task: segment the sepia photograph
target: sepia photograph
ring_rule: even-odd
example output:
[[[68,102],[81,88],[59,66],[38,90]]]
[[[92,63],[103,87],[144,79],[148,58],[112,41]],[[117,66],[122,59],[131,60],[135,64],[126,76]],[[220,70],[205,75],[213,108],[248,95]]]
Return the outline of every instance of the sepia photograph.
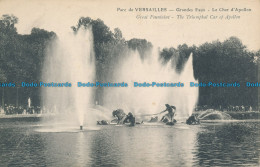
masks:
[[[0,167],[108,167],[224,167],[242,167],[247,166],[258,167],[260,163],[260,58],[260,0],[254,0],[123,0],[0,0]]]

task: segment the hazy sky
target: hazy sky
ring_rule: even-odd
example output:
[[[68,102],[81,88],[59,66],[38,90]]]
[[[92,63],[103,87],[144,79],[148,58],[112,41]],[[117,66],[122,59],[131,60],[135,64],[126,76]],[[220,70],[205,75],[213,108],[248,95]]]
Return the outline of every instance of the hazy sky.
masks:
[[[59,33],[71,31],[70,27],[77,24],[78,19],[82,16],[88,16],[94,19],[101,18],[112,30],[117,27],[122,31],[123,35],[127,40],[133,38],[144,38],[150,41],[155,45],[162,47],[176,46],[185,43],[189,45],[195,44],[197,45],[219,39],[221,42],[231,36],[238,36],[246,46],[251,50],[260,50],[260,0],[170,0],[163,0],[159,2],[150,0],[148,1],[130,0],[70,0],[0,0],[0,14],[13,14],[19,18],[19,23],[17,24],[18,32],[24,34],[28,34],[34,26],[36,27]],[[187,14],[200,15],[215,15],[219,16],[234,15],[240,16],[240,19],[230,20],[209,19],[205,20],[186,20],[188,19],[178,20],[175,16],[180,13],[186,17]],[[155,12],[117,12],[117,8],[124,8],[128,9],[131,8],[167,8],[167,10],[176,10],[163,13]],[[212,8],[220,9],[221,8],[250,8],[252,12],[212,12]],[[147,16],[154,15],[169,15],[175,18],[158,20],[150,19],[136,19],[137,15]],[[204,8],[206,12],[176,12],[177,8],[187,9]]]

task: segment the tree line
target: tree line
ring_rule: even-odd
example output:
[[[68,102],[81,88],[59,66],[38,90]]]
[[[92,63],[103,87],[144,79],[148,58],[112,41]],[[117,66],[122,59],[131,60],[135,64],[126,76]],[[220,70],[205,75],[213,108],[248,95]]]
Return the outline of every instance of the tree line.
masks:
[[[237,82],[241,83],[241,87],[237,88],[200,88],[198,105],[207,105],[213,108],[220,106],[239,105],[258,107],[258,88],[246,88],[244,82],[258,82],[258,67],[260,52],[249,51],[245,45],[236,37],[231,37],[222,42],[218,41],[207,42],[199,46],[183,44],[175,48],[173,47],[160,49],[160,58],[164,64],[171,60],[177,72],[181,73],[185,64],[188,59],[191,52],[193,53],[193,58],[194,76],[200,82]],[[40,82],[46,50],[53,39],[57,38],[56,33],[37,28],[33,28],[30,34],[26,35],[18,34],[15,26],[18,22],[18,18],[12,15],[3,15],[0,20],[0,83],[7,83],[12,82],[16,83],[25,82]],[[113,73],[119,62],[127,56],[130,48],[138,51],[142,59],[151,53],[152,43],[144,39],[135,39],[125,40],[119,28],[112,30],[100,19],[94,20],[88,17],[83,17],[78,20],[77,25],[71,27],[75,34],[82,27],[92,26],[94,41],[94,48],[96,59],[96,79],[101,82],[109,81],[111,76],[106,74]],[[41,101],[41,94],[39,88],[6,88],[0,87],[0,97],[2,104],[26,105],[28,97],[31,97],[33,104],[39,106]],[[101,87],[96,90],[96,97],[102,105],[103,90]]]

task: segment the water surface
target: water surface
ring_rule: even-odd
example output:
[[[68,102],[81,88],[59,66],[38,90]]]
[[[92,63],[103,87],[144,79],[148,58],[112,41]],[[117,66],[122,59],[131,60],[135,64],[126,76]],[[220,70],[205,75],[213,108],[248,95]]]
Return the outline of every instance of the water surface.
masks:
[[[79,166],[127,166],[131,167],[146,166],[182,166],[186,167],[193,166],[259,166],[260,139],[259,128],[260,122],[251,121],[249,122],[232,122],[204,123],[198,126],[190,126],[180,123],[174,126],[168,126],[160,124],[146,124],[134,127],[109,125],[89,130],[80,131],[75,127],[68,128],[68,131],[56,129],[52,127],[44,125],[37,121],[25,121],[10,119],[6,121],[0,121],[0,166]]]

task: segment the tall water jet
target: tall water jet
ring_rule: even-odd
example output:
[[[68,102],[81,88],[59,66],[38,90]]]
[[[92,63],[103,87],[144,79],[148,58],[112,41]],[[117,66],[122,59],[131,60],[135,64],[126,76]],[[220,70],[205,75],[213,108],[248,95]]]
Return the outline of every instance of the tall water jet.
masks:
[[[120,88],[122,89],[114,88],[110,88],[105,90],[105,105],[111,108],[121,108],[128,112],[132,112],[136,114],[152,114],[157,112],[163,109],[161,105],[166,97],[164,96],[169,88],[151,87],[134,87],[134,82],[142,83],[162,82],[171,82],[175,75],[174,71],[170,70],[170,66],[162,66],[159,60],[158,52],[156,49],[150,56],[142,60],[138,52],[136,51],[130,51],[129,56],[120,63],[122,65],[116,71],[114,79],[115,82],[126,82],[130,85],[126,88]]]
[[[28,101],[28,108],[31,108],[31,100],[29,96]]]
[[[83,124],[89,125],[91,121],[92,114],[88,109],[94,104],[93,99],[93,89],[90,88],[78,87],[77,82],[94,82],[95,78],[95,59],[93,47],[93,42],[92,27],[87,28],[81,28],[75,33],[69,33],[59,34],[57,38],[53,42],[49,49],[47,57],[44,64],[43,75],[43,81],[47,83],[71,83],[71,87],[51,87],[43,88],[43,100],[43,105],[51,112],[56,112],[58,118],[56,119],[61,119],[72,125],[78,125],[83,126]]]
[[[191,53],[188,60],[185,65],[183,70],[180,75],[180,81],[184,83],[185,84],[185,88],[179,92],[181,94],[180,99],[180,108],[183,109],[182,115],[180,116],[184,117],[188,117],[191,116],[195,106],[196,106],[198,98],[198,88],[196,87],[192,87],[190,86],[190,82],[197,83],[198,81],[194,78],[193,63],[193,54]]]
[[[105,98],[104,96],[105,105],[110,108],[115,109],[121,108],[127,112],[132,112],[137,115],[146,115],[158,113],[165,109],[165,104],[175,105],[177,109],[177,116],[187,118],[192,112],[195,105],[197,101],[198,93],[198,88],[192,88],[189,86],[189,82],[195,82],[193,75],[192,56],[191,54],[189,59],[185,65],[184,69],[181,74],[177,73],[173,64],[171,60],[166,64],[162,63],[159,58],[159,53],[157,49],[154,49],[151,55],[146,57],[145,59],[142,59],[137,51],[130,51],[129,56],[120,63],[121,67],[117,68],[113,81],[118,82],[126,82],[130,85],[126,88],[109,88],[105,90]],[[177,83],[182,82],[186,85],[183,87],[134,87],[134,82],[142,83],[146,82],[147,83],[157,82],[158,83]]]

